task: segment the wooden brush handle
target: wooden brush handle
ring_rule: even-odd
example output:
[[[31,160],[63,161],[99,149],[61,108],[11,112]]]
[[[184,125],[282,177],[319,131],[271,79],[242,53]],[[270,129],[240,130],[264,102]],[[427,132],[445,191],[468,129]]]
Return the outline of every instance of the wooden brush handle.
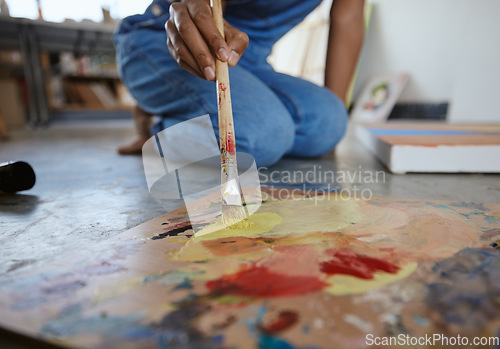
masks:
[[[230,158],[235,157],[236,150],[235,147],[235,139],[232,108],[228,67],[227,62],[223,62],[217,59],[216,60],[216,70],[215,68],[217,86],[218,108],[219,131],[220,147],[223,165],[228,159],[228,155]],[[224,29],[223,13],[221,0],[212,0],[212,10],[215,23],[223,38],[225,38]]]

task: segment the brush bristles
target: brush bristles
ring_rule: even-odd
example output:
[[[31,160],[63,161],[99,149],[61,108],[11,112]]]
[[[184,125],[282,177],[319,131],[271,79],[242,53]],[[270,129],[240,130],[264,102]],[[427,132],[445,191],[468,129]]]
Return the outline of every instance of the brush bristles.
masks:
[[[244,207],[240,205],[222,205],[222,218],[223,222],[226,227],[230,227],[236,225],[244,227],[248,224],[244,223],[248,221],[247,216]],[[242,224],[237,224],[241,222]]]

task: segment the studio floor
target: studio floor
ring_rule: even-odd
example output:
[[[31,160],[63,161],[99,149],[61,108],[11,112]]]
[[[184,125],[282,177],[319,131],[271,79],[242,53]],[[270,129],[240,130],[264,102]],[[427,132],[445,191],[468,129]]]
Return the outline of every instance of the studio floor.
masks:
[[[0,143],[0,162],[12,160],[24,160],[32,165],[37,175],[37,183],[32,190],[18,194],[0,196],[0,281],[13,278],[46,263],[63,254],[83,249],[165,213],[166,209],[158,204],[148,193],[141,156],[118,156],[115,149],[134,138],[133,122],[124,120],[97,121],[62,121],[52,124],[49,128],[14,132],[9,141]],[[377,196],[388,196],[473,202],[500,202],[500,175],[466,174],[417,174],[395,175],[385,172],[377,181],[360,181],[358,176],[348,183],[335,183],[337,189],[358,189]],[[367,152],[354,138],[351,131],[334,152],[320,159],[284,159],[261,174],[269,174],[274,171],[310,171],[327,170],[351,174],[384,171],[384,167]],[[326,188],[334,183],[316,183],[315,188]],[[297,188],[302,188],[301,183],[296,183]]]

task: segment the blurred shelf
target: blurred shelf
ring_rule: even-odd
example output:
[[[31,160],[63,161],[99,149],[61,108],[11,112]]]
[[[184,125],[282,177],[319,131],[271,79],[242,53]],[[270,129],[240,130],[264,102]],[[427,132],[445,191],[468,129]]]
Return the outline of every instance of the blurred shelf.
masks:
[[[130,117],[129,109],[77,109],[51,110],[48,98],[50,94],[47,89],[49,83],[48,79],[51,72],[50,66],[46,66],[48,60],[41,61],[42,53],[55,54],[62,52],[70,52],[77,56],[89,56],[115,54],[113,36],[117,26],[97,23],[55,23],[37,20],[0,16],[0,50],[19,50],[22,54],[22,58],[25,63],[21,68],[0,64],[0,69],[9,70],[24,77],[26,82],[29,103],[28,108],[28,121],[33,126],[40,124],[47,124],[52,117],[62,117],[73,116],[89,118],[102,116],[107,117],[126,114]],[[114,94],[118,94],[119,75],[114,72],[104,71],[98,74],[67,76],[64,80],[78,84],[88,81],[90,85],[100,81],[109,87]]]
[[[105,119],[130,119],[132,115],[132,108],[101,109],[95,108],[80,108],[73,107],[67,108],[55,109],[51,111],[51,120],[64,120],[75,119],[82,120]]]
[[[17,64],[0,62],[0,73],[3,77],[3,75],[16,76],[20,76],[24,75],[24,67],[21,65]]]
[[[120,80],[120,78],[117,72],[107,72],[98,74],[80,75],[63,75],[62,77],[63,79],[84,80]]]

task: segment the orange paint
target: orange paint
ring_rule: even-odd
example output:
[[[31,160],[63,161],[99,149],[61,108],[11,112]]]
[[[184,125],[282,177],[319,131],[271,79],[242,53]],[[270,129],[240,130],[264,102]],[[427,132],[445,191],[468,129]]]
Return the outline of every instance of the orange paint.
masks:
[[[245,237],[232,237],[228,238],[223,238],[212,240],[203,241],[202,244],[207,249],[213,254],[217,256],[227,256],[236,254],[240,254],[257,251],[257,250],[266,249],[267,245],[263,242],[258,240]]]

